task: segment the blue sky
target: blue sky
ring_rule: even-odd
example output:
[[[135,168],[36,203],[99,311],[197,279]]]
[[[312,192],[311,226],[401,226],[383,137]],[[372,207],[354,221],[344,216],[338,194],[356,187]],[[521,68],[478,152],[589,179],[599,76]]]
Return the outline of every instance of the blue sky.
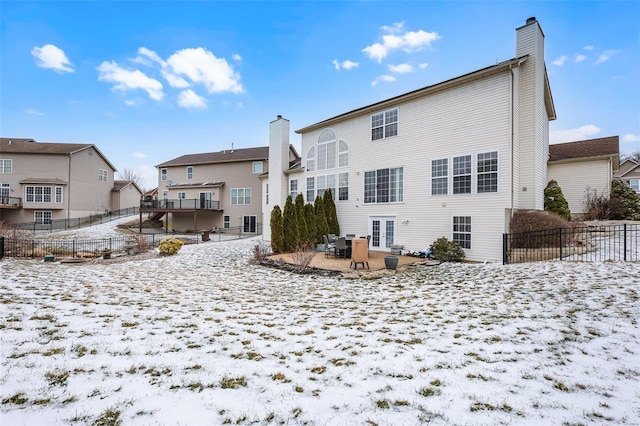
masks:
[[[514,2],[358,1],[255,1],[103,1],[4,1],[0,2],[0,136],[33,139],[42,142],[94,143],[118,169],[138,170],[145,178],[142,185],[150,189],[157,184],[155,165],[184,154],[268,145],[268,123],[280,114],[291,121],[292,131],[374,102],[467,73],[515,57],[515,28],[524,24],[528,17],[536,16],[546,36],[545,55],[558,119],[551,123],[551,143],[620,135],[622,153],[640,151],[640,1],[577,2],[529,1]],[[292,132],[292,143],[299,148],[299,136]]]

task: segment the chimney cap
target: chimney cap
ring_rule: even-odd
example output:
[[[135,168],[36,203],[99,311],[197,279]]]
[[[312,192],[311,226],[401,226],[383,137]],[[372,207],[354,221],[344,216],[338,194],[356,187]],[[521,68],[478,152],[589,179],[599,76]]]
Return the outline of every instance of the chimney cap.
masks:
[[[282,119],[282,115],[277,115],[277,119]]]
[[[529,24],[537,21],[538,20],[534,17],[530,17],[526,20],[526,24]]]

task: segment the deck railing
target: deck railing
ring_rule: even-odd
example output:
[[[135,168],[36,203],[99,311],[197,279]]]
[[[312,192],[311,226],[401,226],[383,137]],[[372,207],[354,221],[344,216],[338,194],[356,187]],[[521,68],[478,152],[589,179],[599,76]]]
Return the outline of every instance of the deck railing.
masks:
[[[212,200],[190,199],[162,199],[160,200],[141,201],[140,206],[141,210],[197,210],[220,210],[220,202]]]

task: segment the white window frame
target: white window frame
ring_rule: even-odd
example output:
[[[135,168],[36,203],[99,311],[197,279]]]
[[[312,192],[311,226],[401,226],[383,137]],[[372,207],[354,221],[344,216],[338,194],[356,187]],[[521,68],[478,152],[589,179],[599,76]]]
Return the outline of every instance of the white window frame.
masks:
[[[11,191],[10,184],[8,183],[0,183],[0,197],[10,197]]]
[[[630,179],[628,182],[629,186],[633,189],[634,189],[636,193],[640,193],[640,179]]]
[[[432,160],[431,165],[431,195],[448,195],[448,157],[443,159],[436,159]]]
[[[297,198],[298,190],[298,179],[291,179],[289,183],[289,195],[291,195],[292,199],[295,200],[296,196]]]
[[[307,177],[306,182],[306,192],[307,202],[309,202],[313,203],[315,200],[315,177]]]
[[[161,181],[167,181],[168,173],[168,169],[166,168],[161,168],[160,171]]]
[[[397,136],[398,132],[399,116],[399,108],[395,107],[387,110],[372,114],[371,117],[371,141],[374,141],[384,139],[391,137]]]
[[[180,192],[177,192],[177,199],[186,199],[186,192],[182,191],[178,191]]]
[[[452,216],[452,241],[456,242],[464,249],[471,249],[472,245],[472,216]]]
[[[101,167],[98,171],[98,180],[102,182],[107,182],[109,181],[108,176],[108,171],[105,169],[101,169]]]
[[[13,170],[12,163],[13,159],[0,159],[0,174],[12,174],[12,168]]]
[[[264,169],[264,165],[263,161],[253,161],[252,164],[252,174],[262,174]]]
[[[38,210],[34,211],[34,222],[38,224],[51,224],[52,222],[52,211],[47,211]]]
[[[476,180],[477,193],[494,193],[498,192],[499,160],[498,151],[492,151],[490,152],[478,153],[476,157],[477,160],[476,165],[477,182]]]
[[[186,169],[186,179],[188,180],[192,180],[193,178],[194,167],[192,166],[187,166]]]
[[[364,204],[379,204],[400,203],[404,203],[404,167],[395,167],[391,168],[383,168],[364,172]]]
[[[25,203],[52,203],[52,186],[42,186],[30,185],[25,187]]]
[[[61,187],[55,187],[55,203],[63,203],[63,188]]]
[[[471,194],[473,189],[473,156],[469,154],[470,155],[464,155],[453,157],[452,164],[452,177],[453,175],[452,184],[452,194],[456,195],[467,194]],[[465,186],[461,186],[463,182]],[[467,183],[467,178],[468,180],[468,186]]]
[[[231,191],[230,198],[231,205],[252,205],[252,188],[232,188]]]
[[[338,201],[348,201],[349,197],[349,172],[342,172],[338,174],[338,195],[337,197]]]

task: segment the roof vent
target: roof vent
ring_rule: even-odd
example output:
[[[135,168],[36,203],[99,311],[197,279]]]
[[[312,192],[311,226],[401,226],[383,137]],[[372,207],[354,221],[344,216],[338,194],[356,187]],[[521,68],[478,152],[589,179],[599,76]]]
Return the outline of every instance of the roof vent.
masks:
[[[526,20],[526,24],[530,24],[536,22],[536,18],[535,17],[531,17]]]

